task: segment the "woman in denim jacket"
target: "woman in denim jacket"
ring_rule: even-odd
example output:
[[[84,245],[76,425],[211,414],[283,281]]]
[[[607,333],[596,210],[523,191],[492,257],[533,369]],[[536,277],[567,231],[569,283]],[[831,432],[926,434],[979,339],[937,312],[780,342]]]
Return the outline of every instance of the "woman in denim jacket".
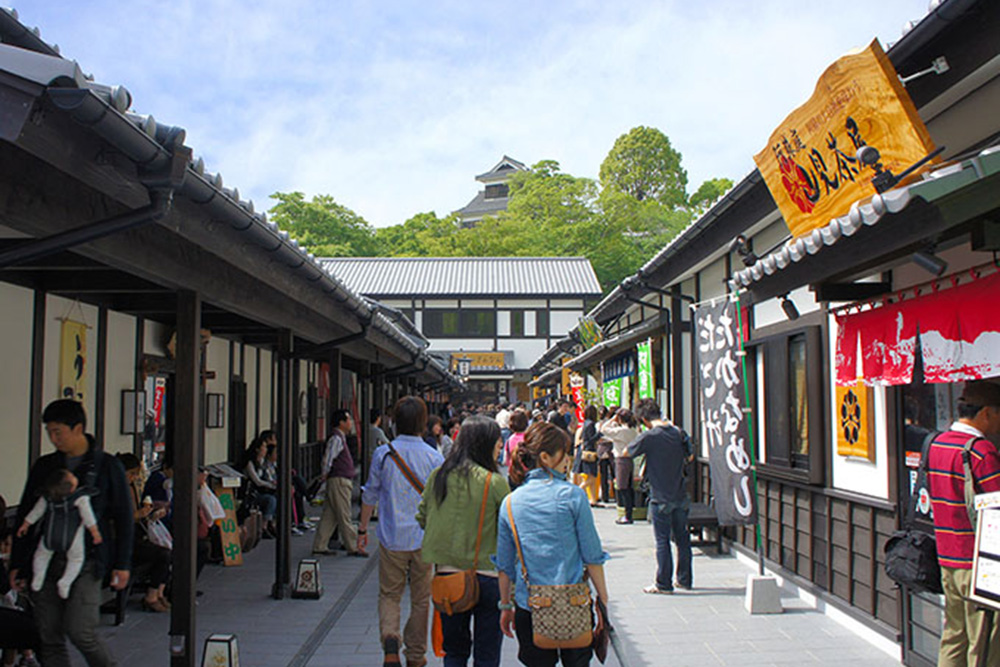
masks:
[[[608,598],[603,566],[608,557],[597,533],[586,493],[565,479],[573,460],[570,440],[566,432],[548,423],[538,423],[530,427],[518,452],[527,474],[522,484],[511,494],[510,499],[525,562],[532,584],[547,585],[563,585],[579,583],[587,572],[600,600],[607,606]],[[496,562],[499,568],[501,627],[506,636],[513,637],[512,622],[519,645],[518,657],[521,663],[530,667],[555,665],[560,658],[564,667],[589,665],[592,654],[591,647],[576,649],[540,649],[533,644],[532,618],[528,605],[528,592],[518,564],[518,553],[506,510],[499,512]],[[513,603],[511,597],[511,581],[515,582]]]

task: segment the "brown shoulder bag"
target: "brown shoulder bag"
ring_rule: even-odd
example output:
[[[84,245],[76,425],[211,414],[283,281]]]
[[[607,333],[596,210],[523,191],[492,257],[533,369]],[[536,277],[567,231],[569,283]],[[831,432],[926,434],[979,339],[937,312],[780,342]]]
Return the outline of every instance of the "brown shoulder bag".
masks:
[[[560,649],[583,648],[591,645],[593,641],[593,619],[591,611],[592,601],[590,587],[585,577],[580,583],[564,585],[534,585],[530,583],[512,511],[512,499],[507,496],[507,511],[525,583],[528,589],[528,603],[532,617],[533,643],[540,649]]]
[[[478,563],[488,494],[493,473],[489,472],[486,481],[480,511],[474,561],[472,569],[457,572],[437,574],[432,578],[432,600],[436,609],[443,614],[450,615],[467,612],[477,605],[479,598],[479,587],[476,567]]]

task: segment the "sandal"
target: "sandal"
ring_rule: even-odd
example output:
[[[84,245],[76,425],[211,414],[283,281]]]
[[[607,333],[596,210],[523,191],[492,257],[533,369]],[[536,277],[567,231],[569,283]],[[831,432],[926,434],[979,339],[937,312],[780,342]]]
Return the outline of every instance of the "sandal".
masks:
[[[664,589],[659,587],[655,584],[653,584],[643,588],[643,592],[647,594],[672,595],[674,591],[671,589]]]

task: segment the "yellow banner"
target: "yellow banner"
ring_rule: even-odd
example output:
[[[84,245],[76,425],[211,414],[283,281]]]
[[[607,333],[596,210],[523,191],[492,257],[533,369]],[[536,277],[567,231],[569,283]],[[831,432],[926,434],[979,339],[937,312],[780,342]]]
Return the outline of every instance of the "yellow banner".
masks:
[[[811,98],[788,116],[772,134],[767,147],[755,156],[754,160],[793,236],[801,236],[848,212],[853,203],[877,193],[871,182],[878,172],[890,171],[896,175],[934,150],[932,141],[915,108],[878,41],[874,40],[865,50],[839,58],[822,74]],[[856,156],[861,146],[875,147],[880,155],[879,163],[861,165]]]
[[[59,398],[70,399],[83,402],[85,397],[87,357],[87,324],[66,319],[62,320],[59,371]]]

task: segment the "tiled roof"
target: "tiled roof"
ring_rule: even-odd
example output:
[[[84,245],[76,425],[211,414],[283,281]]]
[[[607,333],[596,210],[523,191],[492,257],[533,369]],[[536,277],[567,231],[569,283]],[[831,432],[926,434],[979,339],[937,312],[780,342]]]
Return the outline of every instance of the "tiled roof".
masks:
[[[365,295],[383,297],[395,295],[472,296],[479,295],[531,296],[596,296],[602,291],[589,260],[582,257],[527,257],[467,258],[325,258],[320,260],[323,267],[356,291]]]
[[[466,206],[454,212],[466,217],[469,217],[477,215],[481,216],[495,213],[506,210],[509,201],[509,197],[501,197],[486,199],[484,191],[480,191]]]

